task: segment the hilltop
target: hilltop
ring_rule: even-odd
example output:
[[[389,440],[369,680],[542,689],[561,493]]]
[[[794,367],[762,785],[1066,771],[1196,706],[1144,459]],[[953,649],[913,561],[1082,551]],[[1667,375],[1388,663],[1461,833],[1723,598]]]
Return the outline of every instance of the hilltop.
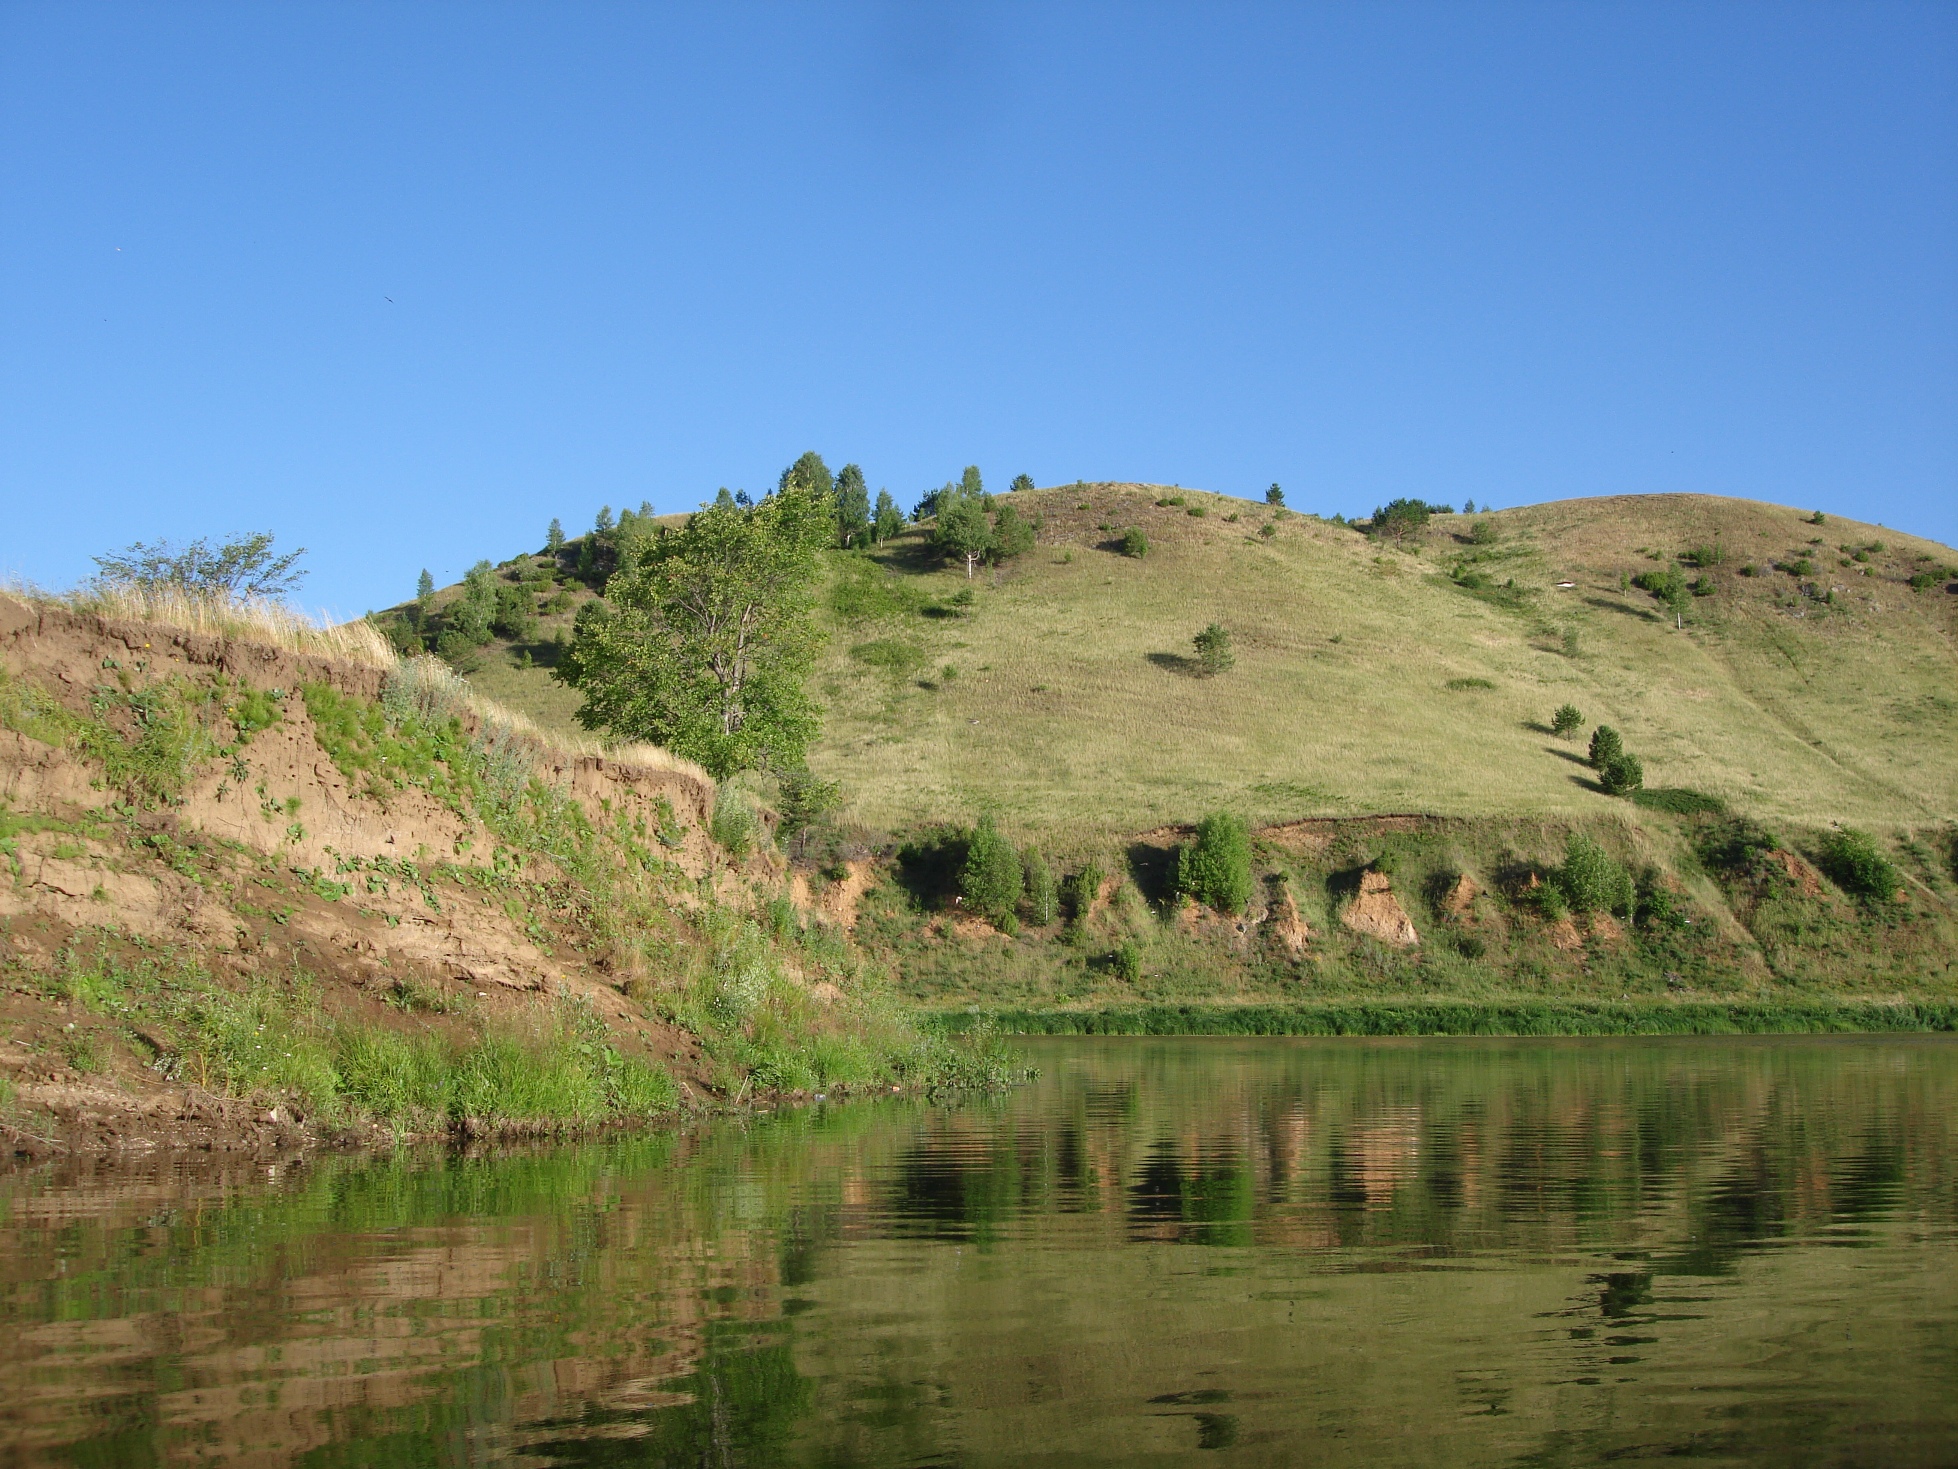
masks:
[[[1033,552],[973,578],[931,553],[925,526],[865,551],[832,553],[828,650],[817,680],[827,719],[811,766],[840,783],[855,821],[881,832],[993,810],[1022,834],[1060,843],[1096,842],[1230,806],[1260,825],[1308,817],[1393,812],[1581,816],[1610,806],[1547,721],[1564,702],[1621,731],[1655,787],[1687,787],[1772,819],[1907,827],[1951,819],[1958,797],[1958,551],[1882,528],[1758,502],[1680,495],[1575,500],[1476,515],[1439,515],[1402,544],[1367,537],[1354,527],[1218,495],[1158,486],[1095,484],[1022,492],[1013,500],[1040,529]],[[545,726],[570,730],[578,696],[547,676],[554,643],[592,591],[573,577],[581,542],[555,556],[506,562],[504,576],[550,573],[558,606],[526,644],[491,643],[471,680]],[[1212,620],[1232,633],[1237,666],[1217,678],[1199,677],[1190,638]],[[1682,620],[1631,580],[1685,560],[1681,575],[1698,585]],[[1118,537],[1131,526],[1147,535],[1147,556],[1122,555]]]

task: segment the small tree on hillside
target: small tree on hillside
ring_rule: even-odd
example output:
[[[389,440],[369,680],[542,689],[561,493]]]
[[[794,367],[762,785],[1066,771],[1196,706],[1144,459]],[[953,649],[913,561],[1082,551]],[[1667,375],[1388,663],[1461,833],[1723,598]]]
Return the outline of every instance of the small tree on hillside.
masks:
[[[419,575],[415,600],[419,616],[425,619],[433,613],[436,587],[432,575],[428,569],[424,568]]]
[[[995,544],[994,530],[979,496],[965,491],[962,487],[949,487],[941,496],[932,537],[933,546],[949,558],[964,560],[969,580],[977,564],[994,550]]]
[[[1053,871],[1038,849],[1029,847],[1022,856],[1026,909],[1029,922],[1036,927],[1045,927],[1055,922],[1059,912],[1058,886]]]
[[[778,482],[778,493],[796,489],[805,491],[820,503],[832,503],[837,485],[821,456],[812,450],[803,454],[782,472]]]
[[[1578,912],[1613,912],[1630,916],[1635,898],[1635,887],[1629,872],[1607,854],[1599,844],[1581,833],[1574,833],[1567,840],[1565,860],[1555,877],[1572,909]]]
[[[1149,543],[1145,533],[1138,527],[1130,527],[1123,533],[1120,543],[1120,549],[1125,556],[1138,559],[1147,556],[1149,549]]]
[[[1035,543],[1035,533],[1032,525],[1009,503],[1001,502],[994,519],[989,557],[995,564],[1013,559],[1032,550]]]
[[[1869,835],[1860,831],[1846,828],[1833,832],[1825,842],[1822,857],[1823,870],[1845,891],[1857,897],[1887,902],[1894,899],[1901,886],[1901,879],[1894,865],[1885,858]]]
[[[1177,871],[1177,891],[1222,913],[1241,913],[1248,903],[1252,892],[1250,839],[1248,825],[1238,816],[1219,812],[1206,817],[1199,823],[1194,840],[1179,851]]]
[[[1285,505],[1284,493],[1278,483],[1274,482],[1266,492],[1265,500],[1268,505],[1280,507]]]
[[[975,465],[967,465],[962,473],[959,488],[962,494],[983,501],[985,494],[980,469]]]
[[[1574,736],[1584,723],[1583,715],[1574,705],[1567,703],[1555,710],[1552,719],[1552,730],[1557,736],[1568,739]]]
[[[1594,770],[1601,770],[1608,759],[1623,753],[1622,739],[1614,727],[1601,724],[1594,730],[1589,744],[1588,761]]]
[[[295,565],[306,553],[304,547],[281,555],[273,555],[274,534],[258,531],[212,547],[205,537],[180,547],[166,540],[150,543],[136,542],[120,551],[92,558],[99,569],[95,580],[98,585],[149,590],[170,588],[196,596],[223,598],[278,598],[292,592],[308,573]]]
[[[1371,522],[1373,533],[1379,537],[1392,540],[1398,545],[1403,544],[1408,537],[1420,534],[1428,524],[1432,511],[1430,506],[1420,499],[1397,498],[1375,511]]]
[[[1600,784],[1607,794],[1628,798],[1643,786],[1642,762],[1633,754],[1622,751],[1607,758],[1599,768]]]
[[[545,549],[548,554],[554,555],[561,550],[565,543],[566,539],[560,520],[554,517],[550,521],[545,540]]]
[[[1036,487],[1030,475],[1023,473],[1016,476],[1009,486],[1009,493],[1016,494],[1033,491]]]
[[[848,547],[871,528],[871,514],[866,481],[860,467],[854,464],[846,464],[836,477],[834,490],[839,544]]]
[[[888,491],[880,489],[876,503],[873,522],[873,538],[880,542],[892,539],[903,531],[905,517]]]
[[[1231,635],[1220,624],[1212,622],[1196,635],[1193,640],[1199,664],[1205,676],[1214,676],[1229,670],[1234,664]]]
[[[594,527],[595,532],[602,535],[612,532],[614,526],[613,509],[608,505],[603,505],[595,518]]]
[[[960,872],[960,890],[965,906],[997,924],[1011,916],[1019,901],[1023,885],[1020,857],[998,829],[989,813],[982,817],[968,840],[966,859]]]

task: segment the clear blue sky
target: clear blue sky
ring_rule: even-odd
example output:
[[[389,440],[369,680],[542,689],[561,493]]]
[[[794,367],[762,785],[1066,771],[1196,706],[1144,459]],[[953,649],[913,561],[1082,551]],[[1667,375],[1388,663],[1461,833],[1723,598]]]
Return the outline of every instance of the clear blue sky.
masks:
[[[1124,477],[1256,495],[1275,479],[1299,508],[1358,513],[1398,494],[1509,505],[1577,495],[1686,489],[1820,506],[1958,543],[1958,5],[1866,4],[1090,6],[422,4],[0,5],[0,568],[58,587],[89,572],[89,553],[135,540],[265,528],[312,550],[305,602],[352,614],[406,597],[424,564],[440,579],[537,543],[553,514],[575,533],[602,504],[688,508],[722,485],[762,489],[803,449],[858,463],[906,504],[976,461],[992,483]]]

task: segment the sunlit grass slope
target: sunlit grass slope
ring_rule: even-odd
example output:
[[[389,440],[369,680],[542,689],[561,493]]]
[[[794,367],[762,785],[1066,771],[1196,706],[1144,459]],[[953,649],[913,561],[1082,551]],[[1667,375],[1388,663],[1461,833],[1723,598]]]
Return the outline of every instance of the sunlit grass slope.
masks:
[[[834,557],[830,645],[817,680],[828,718],[811,764],[842,783],[858,820],[885,829],[993,810],[1027,834],[1128,832],[1232,806],[1258,822],[1362,812],[1580,813],[1613,806],[1547,721],[1562,702],[1617,728],[1645,762],[1648,787],[1689,786],[1768,817],[1899,826],[1958,815],[1958,600],[1941,581],[1912,590],[1908,577],[1958,562],[1951,549],[1893,532],[1762,503],[1695,496],[1616,497],[1561,502],[1494,513],[1494,544],[1472,543],[1470,516],[1439,517],[1402,551],[1306,515],[1272,515],[1260,504],[1147,485],[1090,485],[1035,491],[1015,499],[1042,526],[1038,548],[1013,566],[972,580],[929,555],[922,527],[875,551]],[[1681,629],[1652,596],[1623,582],[1700,545],[1721,549]],[[1237,665],[1219,677],[1197,676],[1190,638],[1212,620],[1231,631]],[[1151,549],[1140,559],[1119,554],[1119,533],[1142,527]],[[1450,574],[1466,565],[1489,583],[1471,592]]]

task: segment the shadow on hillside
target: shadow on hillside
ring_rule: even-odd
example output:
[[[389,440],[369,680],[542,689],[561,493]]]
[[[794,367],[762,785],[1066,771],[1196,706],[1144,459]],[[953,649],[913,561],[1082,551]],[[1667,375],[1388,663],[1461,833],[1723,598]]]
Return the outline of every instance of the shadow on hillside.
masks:
[[[1524,720],[1520,726],[1528,732],[1544,735],[1554,735],[1555,731],[1552,727],[1536,720]]]
[[[880,543],[870,559],[888,570],[908,575],[922,575],[941,569],[948,559],[924,537],[906,537],[898,540]]]
[[[1647,609],[1632,606],[1604,597],[1588,597],[1584,599],[1585,605],[1598,609],[1612,611],[1650,622],[1657,622],[1662,620],[1653,612]]]
[[[1202,666],[1198,660],[1192,657],[1173,653],[1161,652],[1150,652],[1144,656],[1153,665],[1168,672],[1191,677],[1201,677],[1203,673]]]
[[[1126,855],[1129,872],[1139,891],[1152,908],[1166,909],[1174,903],[1178,851],[1173,847],[1160,847],[1149,843],[1135,842],[1128,847]]]
[[[1571,776],[1572,783],[1589,792],[1601,795],[1610,795],[1597,779],[1576,775]]]
[[[967,855],[967,840],[963,833],[943,830],[922,835],[902,847],[897,852],[897,882],[916,910],[931,911],[951,907],[959,892],[959,876]]]
[[[1572,763],[1587,767],[1591,764],[1587,757],[1572,750],[1556,746],[1545,746],[1545,752]]]

